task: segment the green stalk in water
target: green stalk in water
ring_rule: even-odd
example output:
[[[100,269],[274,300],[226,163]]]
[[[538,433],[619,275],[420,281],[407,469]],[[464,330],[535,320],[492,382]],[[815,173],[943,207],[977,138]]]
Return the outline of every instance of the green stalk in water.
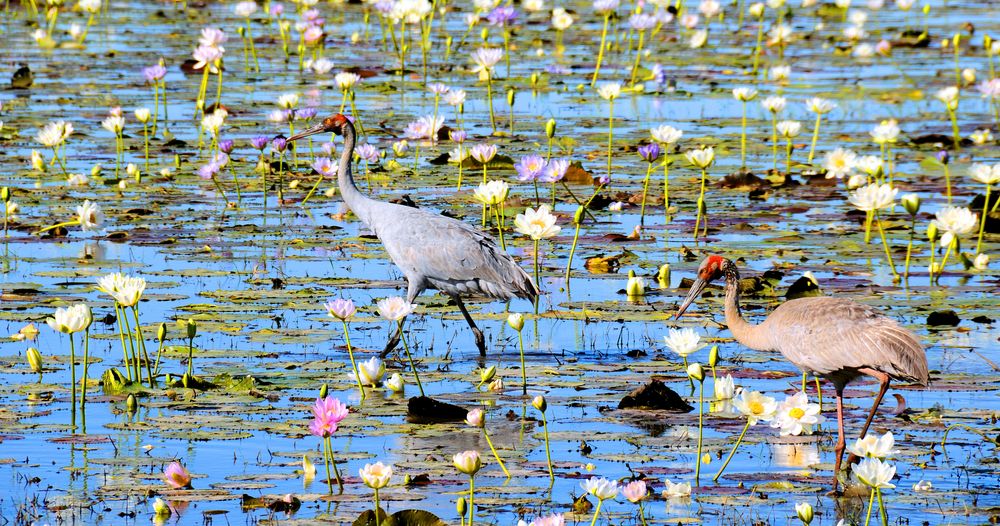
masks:
[[[598,78],[604,55],[604,50],[606,46],[607,35],[609,23],[612,12],[610,10],[603,13],[603,21],[602,32],[598,56],[590,86],[594,87]]]

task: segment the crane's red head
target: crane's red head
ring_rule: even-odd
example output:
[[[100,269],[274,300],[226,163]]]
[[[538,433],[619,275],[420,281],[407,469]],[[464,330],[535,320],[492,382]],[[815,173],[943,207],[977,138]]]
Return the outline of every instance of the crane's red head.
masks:
[[[320,133],[329,132],[342,135],[345,128],[350,122],[348,118],[342,114],[335,114],[325,118],[318,124],[288,138],[289,142]]]
[[[698,268],[697,277],[691,287],[687,296],[680,306],[676,315],[675,319],[680,317],[701,293],[710,282],[724,276],[726,266],[732,263],[718,255],[710,255],[706,257]]]

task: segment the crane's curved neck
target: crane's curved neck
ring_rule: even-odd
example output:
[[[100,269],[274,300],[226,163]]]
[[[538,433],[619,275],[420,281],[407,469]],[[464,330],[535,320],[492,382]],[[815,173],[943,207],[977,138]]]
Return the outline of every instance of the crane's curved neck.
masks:
[[[726,281],[724,312],[727,325],[736,340],[743,345],[755,350],[765,350],[769,348],[767,335],[761,325],[752,325],[743,317],[739,302],[740,298],[739,291],[740,275],[734,263],[728,262],[723,269]]]
[[[338,186],[345,204],[366,224],[370,224],[369,219],[369,208],[367,204],[371,199],[361,193],[355,183],[351,169],[353,154],[356,142],[356,133],[353,124],[348,121],[343,128],[344,147],[340,159],[338,173]]]

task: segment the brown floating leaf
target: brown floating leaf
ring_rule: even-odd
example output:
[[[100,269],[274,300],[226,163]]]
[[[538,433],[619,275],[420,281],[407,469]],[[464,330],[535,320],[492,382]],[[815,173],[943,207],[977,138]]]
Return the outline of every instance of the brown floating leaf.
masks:
[[[425,396],[411,397],[408,401],[406,422],[422,424],[431,423],[458,422],[464,421],[468,413],[467,409],[449,403],[441,402]]]
[[[689,412],[693,410],[692,406],[688,404],[674,391],[668,387],[660,380],[655,380],[634,390],[624,397],[618,404],[618,409],[631,409],[629,408],[664,410],[680,412]]]

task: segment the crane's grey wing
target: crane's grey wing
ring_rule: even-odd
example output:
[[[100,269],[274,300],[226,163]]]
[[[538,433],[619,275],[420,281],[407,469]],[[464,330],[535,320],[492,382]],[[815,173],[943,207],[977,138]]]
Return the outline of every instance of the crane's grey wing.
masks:
[[[461,221],[424,210],[405,207],[398,207],[393,221],[376,220],[375,230],[391,258],[403,271],[409,280],[422,280],[423,284],[450,294],[481,294],[503,299],[515,297],[534,298],[539,293],[531,277],[487,234]]]
[[[761,325],[769,333],[773,347],[800,368],[822,375],[835,375],[839,371],[852,371],[867,367],[883,372],[894,378],[926,385],[928,378],[928,368],[925,350],[915,335],[875,309],[848,299],[825,297],[811,297],[792,300],[781,305]]]

